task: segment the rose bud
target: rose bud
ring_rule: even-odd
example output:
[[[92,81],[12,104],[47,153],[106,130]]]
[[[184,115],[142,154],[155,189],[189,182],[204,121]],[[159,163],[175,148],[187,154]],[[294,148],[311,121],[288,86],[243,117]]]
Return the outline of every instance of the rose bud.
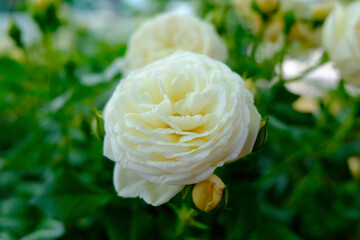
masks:
[[[360,157],[356,156],[353,156],[348,159],[348,166],[351,173],[355,180],[360,180]]]
[[[277,10],[279,6],[279,0],[255,0],[255,5],[261,13],[266,14],[268,14],[273,12]]]
[[[252,31],[253,34],[257,34],[259,33],[261,29],[263,24],[264,24],[262,18],[260,14],[252,8],[252,4],[251,0],[232,0],[232,5],[234,9],[237,16],[248,25]]]
[[[192,196],[193,202],[198,209],[207,212],[209,212],[215,209],[219,204],[222,201],[223,195],[224,190],[226,186],[225,185],[219,177],[214,174],[211,175],[211,176],[203,181],[198,183],[194,185],[192,193]]]

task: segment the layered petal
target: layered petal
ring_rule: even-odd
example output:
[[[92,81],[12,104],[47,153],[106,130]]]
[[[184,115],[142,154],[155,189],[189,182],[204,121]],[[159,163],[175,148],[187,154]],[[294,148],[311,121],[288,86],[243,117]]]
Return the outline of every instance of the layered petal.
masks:
[[[184,188],[184,185],[173,185],[157,184],[146,180],[139,176],[134,172],[130,170],[121,167],[117,162],[114,169],[114,182],[115,188],[119,196],[124,197],[140,197],[146,202],[154,206],[157,206],[167,202]]]

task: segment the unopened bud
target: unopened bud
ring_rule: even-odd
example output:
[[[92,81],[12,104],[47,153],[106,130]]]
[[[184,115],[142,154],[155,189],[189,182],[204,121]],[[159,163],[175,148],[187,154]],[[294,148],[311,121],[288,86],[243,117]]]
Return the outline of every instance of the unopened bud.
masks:
[[[319,111],[320,107],[318,102],[315,98],[309,97],[301,97],[295,101],[292,106],[294,110],[304,113],[314,113]]]
[[[303,42],[307,44],[312,47],[316,47],[320,45],[321,43],[321,28],[315,28],[317,29],[312,28],[309,24],[301,22],[297,22],[292,26],[288,37],[290,41],[298,41]]]
[[[32,12],[32,16],[35,21],[39,26],[43,33],[44,32],[55,32],[60,25],[61,24],[59,18],[58,19],[58,14],[60,6],[60,1],[56,0],[34,0],[31,5],[32,9],[31,12]]]
[[[266,14],[268,14],[273,12],[277,10],[279,6],[279,0],[255,0],[255,5],[261,13]]]
[[[193,202],[198,209],[207,212],[209,212],[215,209],[222,201],[224,190],[226,186],[225,185],[219,177],[214,174],[212,174],[209,178],[205,180],[194,185],[192,192],[192,196]]]
[[[268,23],[265,30],[264,35],[265,39],[266,39],[271,42],[276,43],[284,28],[284,24],[282,19],[277,18]]]
[[[255,11],[252,6],[252,0],[233,0],[233,6],[236,13],[244,22],[245,20],[246,25],[250,25],[249,26],[254,34],[258,34],[262,28],[263,22],[262,18],[259,12]]]
[[[315,20],[319,20],[322,21],[326,19],[326,18],[334,8],[335,6],[335,2],[331,2],[326,2],[320,3],[315,6],[314,5],[313,12],[313,17]]]
[[[360,157],[358,156],[353,156],[348,159],[348,166],[351,173],[356,180],[360,180]]]
[[[33,3],[35,8],[37,8],[39,10],[43,11],[54,1],[52,0],[34,0]]]

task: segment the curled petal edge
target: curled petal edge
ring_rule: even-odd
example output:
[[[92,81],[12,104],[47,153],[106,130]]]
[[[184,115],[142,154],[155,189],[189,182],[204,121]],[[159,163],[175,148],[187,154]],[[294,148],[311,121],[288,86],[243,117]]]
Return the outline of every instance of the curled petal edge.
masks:
[[[154,206],[158,206],[163,204],[167,202],[183,189],[186,186],[182,185],[175,185],[157,184],[146,180],[131,170],[122,167],[117,162],[114,168],[114,182],[115,188],[119,196],[124,197],[138,197],[142,198],[146,202]]]

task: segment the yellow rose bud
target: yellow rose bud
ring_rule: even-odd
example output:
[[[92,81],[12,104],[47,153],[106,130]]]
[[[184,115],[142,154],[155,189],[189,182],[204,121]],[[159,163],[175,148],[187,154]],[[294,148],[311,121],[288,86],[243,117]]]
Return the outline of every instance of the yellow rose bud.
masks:
[[[275,11],[278,8],[279,4],[279,0],[255,0],[255,3],[258,8],[262,13],[267,14],[268,14]]]
[[[255,34],[259,33],[261,28],[263,24],[263,21],[261,15],[251,7],[251,0],[234,0],[232,1],[234,9],[237,15],[247,24],[248,24],[254,34]]]
[[[325,20],[326,18],[334,8],[335,6],[335,2],[322,2],[324,3],[320,3],[315,6],[314,5],[313,12],[313,16],[315,20]]]
[[[351,173],[356,180],[360,180],[360,157],[358,156],[353,156],[348,159],[348,166]]]
[[[315,47],[320,46],[321,42],[321,28],[319,28],[313,29],[309,24],[302,22],[296,22],[292,27],[288,36],[290,41],[299,41],[304,43],[310,46],[311,47]]]
[[[35,0],[33,1],[34,7],[38,10],[43,11],[54,1],[52,0]]]
[[[254,34],[258,34],[260,31],[263,24],[264,24],[260,15],[258,14],[254,14],[253,16],[252,14],[251,21],[252,31]]]
[[[214,209],[218,206],[221,201],[223,196],[223,192],[225,188],[225,185],[219,177],[213,174],[209,177],[209,178],[205,180],[194,185],[194,187],[192,193],[192,198],[194,203],[197,208],[203,211],[208,212],[212,211]]]
[[[276,18],[274,19],[268,23],[265,29],[264,36],[267,40],[274,43],[276,42],[283,31],[284,27],[284,23],[282,19],[278,18]]]
[[[315,98],[309,97],[301,97],[295,101],[292,106],[294,110],[304,113],[314,113],[319,111],[320,109],[319,103],[318,102]]]

